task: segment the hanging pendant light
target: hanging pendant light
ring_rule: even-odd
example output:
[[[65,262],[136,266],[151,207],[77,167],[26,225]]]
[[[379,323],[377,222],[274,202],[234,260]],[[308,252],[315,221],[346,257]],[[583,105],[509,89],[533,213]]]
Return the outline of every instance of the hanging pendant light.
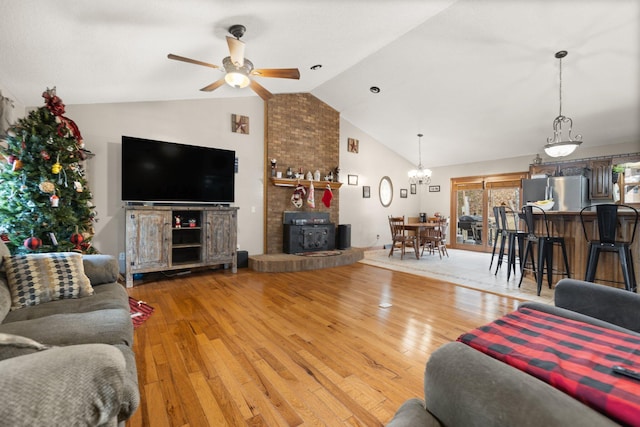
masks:
[[[413,169],[408,172],[409,182],[412,184],[429,184],[431,181],[432,170],[423,167],[421,157],[421,138],[424,134],[417,134],[419,141],[418,143],[419,147],[419,160],[418,169]]]
[[[578,146],[582,143],[582,135],[576,135],[573,140],[571,135],[572,129],[572,119],[562,115],[562,59],[567,55],[567,51],[560,51],[555,54],[555,57],[559,59],[559,115],[553,120],[553,137],[547,138],[547,143],[544,147],[546,154],[552,157],[563,157],[573,153]],[[567,139],[563,141],[562,131],[563,123],[568,125]]]

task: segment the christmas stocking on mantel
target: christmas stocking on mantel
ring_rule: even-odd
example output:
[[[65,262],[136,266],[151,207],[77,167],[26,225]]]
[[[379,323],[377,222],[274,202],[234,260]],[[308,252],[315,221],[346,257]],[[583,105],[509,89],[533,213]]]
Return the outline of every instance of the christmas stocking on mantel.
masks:
[[[322,201],[327,208],[331,208],[331,201],[333,197],[332,190],[331,192],[331,188],[328,184],[327,186],[322,197]]]

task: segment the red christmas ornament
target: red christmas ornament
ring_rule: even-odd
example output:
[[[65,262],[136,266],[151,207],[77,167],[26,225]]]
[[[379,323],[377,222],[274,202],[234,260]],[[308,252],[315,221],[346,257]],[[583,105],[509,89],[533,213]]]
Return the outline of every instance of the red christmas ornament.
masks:
[[[49,160],[50,159],[50,155],[46,150],[42,150],[40,153],[42,158],[45,160]]]
[[[84,240],[84,237],[79,233],[75,233],[71,235],[70,240],[75,246],[78,249]]]
[[[29,249],[34,251],[38,249],[42,246],[42,240],[37,237],[33,237],[27,238],[24,242],[24,246]]]

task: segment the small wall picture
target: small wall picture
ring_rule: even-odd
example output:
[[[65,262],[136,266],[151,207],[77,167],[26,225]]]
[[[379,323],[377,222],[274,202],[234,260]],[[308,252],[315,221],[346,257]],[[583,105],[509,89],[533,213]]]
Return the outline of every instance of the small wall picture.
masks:
[[[410,184],[410,194],[417,194],[417,185],[415,184]]]
[[[348,152],[355,153],[357,154],[359,151],[359,140],[352,138],[348,138],[347,145]]]
[[[400,198],[407,198],[408,192],[408,190],[406,189],[400,189]]]
[[[236,133],[245,134],[249,134],[249,117],[240,115],[232,114],[231,118],[232,132]]]
[[[358,185],[358,175],[348,175],[348,185]]]
[[[370,198],[370,186],[363,186],[363,198]]]
[[[440,186],[438,185],[430,185],[429,188],[429,192],[440,192]]]

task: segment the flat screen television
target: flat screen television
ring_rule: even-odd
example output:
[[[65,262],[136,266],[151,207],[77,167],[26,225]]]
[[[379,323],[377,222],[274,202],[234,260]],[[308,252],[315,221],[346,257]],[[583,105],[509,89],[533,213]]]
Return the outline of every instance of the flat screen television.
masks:
[[[235,151],[152,140],[127,136],[122,136],[122,186],[121,199],[126,202],[185,203],[227,204],[234,202],[235,166]]]

